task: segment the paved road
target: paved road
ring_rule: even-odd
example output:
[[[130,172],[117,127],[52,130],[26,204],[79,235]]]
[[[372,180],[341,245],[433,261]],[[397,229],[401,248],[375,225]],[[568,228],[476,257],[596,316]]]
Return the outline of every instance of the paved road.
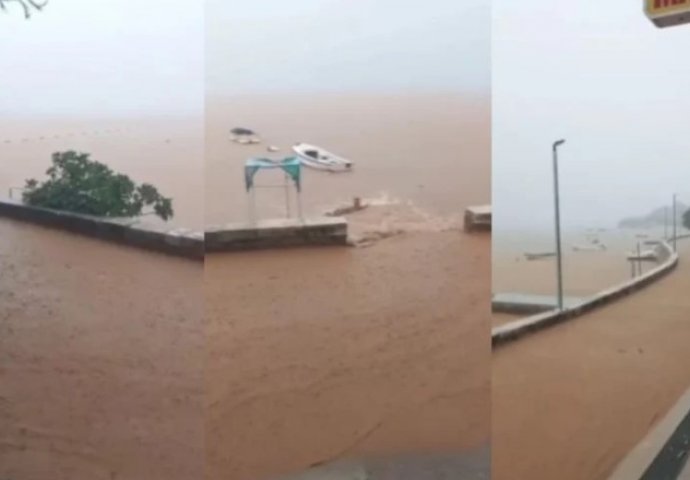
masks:
[[[631,297],[568,323],[520,340],[497,350],[493,357],[493,408],[492,413],[493,461],[493,478],[499,480],[604,480],[619,461],[648,431],[690,385],[690,244],[681,241],[680,245],[681,265],[672,275]]]

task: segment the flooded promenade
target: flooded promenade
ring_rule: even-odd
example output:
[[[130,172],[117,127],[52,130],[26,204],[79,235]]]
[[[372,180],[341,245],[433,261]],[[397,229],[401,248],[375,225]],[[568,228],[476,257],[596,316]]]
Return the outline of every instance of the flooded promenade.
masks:
[[[672,274],[631,296],[562,325],[531,335],[499,349],[493,353],[493,404],[492,408],[493,478],[501,480],[521,480],[544,478],[605,480],[616,465],[667,411],[690,385],[690,349],[690,319],[687,314],[690,304],[685,294],[690,288],[690,243],[679,240],[680,265]]]
[[[204,465],[203,378],[203,263],[129,247],[0,217],[0,478],[10,480],[184,480],[202,478]],[[172,200],[174,216],[167,226],[203,230],[203,5],[174,2],[137,4],[136,12],[120,2],[46,2],[7,2],[0,14],[0,70],[8,72],[0,101],[0,200],[12,196],[19,201],[26,179],[47,180],[53,153],[71,151],[85,154],[138,184],[149,183]],[[139,222],[161,226],[159,218],[145,211]],[[24,17],[20,3],[30,7],[31,18]],[[77,189],[82,199],[89,188]]]
[[[207,479],[262,479],[298,472],[317,464],[372,456],[447,455],[487,445],[489,434],[489,326],[490,235],[467,235],[461,231],[463,207],[489,201],[489,104],[480,99],[436,96],[382,97],[350,95],[317,97],[300,105],[300,98],[240,101],[225,109],[217,101],[208,108],[206,219],[211,223],[246,218],[247,204],[241,168],[246,157],[265,153],[266,144],[280,146],[279,155],[290,155],[290,146],[297,141],[314,142],[355,161],[354,172],[339,175],[305,170],[303,202],[307,214],[322,214],[359,197],[371,207],[348,216],[352,236],[372,240],[360,248],[300,249],[216,255],[207,257],[204,282],[207,330]],[[285,216],[284,192],[257,192],[257,203],[263,216]],[[226,127],[240,125],[256,129],[265,141],[260,147],[232,144]]]
[[[489,404],[488,277],[489,248],[485,238],[459,237],[458,232],[401,236],[364,249],[331,249],[215,255],[207,260],[205,278],[208,330],[207,386],[208,390],[207,445],[211,478],[262,478],[303,469],[316,463],[362,455],[431,452],[451,452],[477,446],[488,439]]]
[[[73,480],[78,478],[143,480],[199,478],[203,467],[203,353],[201,264],[116,245],[0,218],[0,433],[0,478]]]

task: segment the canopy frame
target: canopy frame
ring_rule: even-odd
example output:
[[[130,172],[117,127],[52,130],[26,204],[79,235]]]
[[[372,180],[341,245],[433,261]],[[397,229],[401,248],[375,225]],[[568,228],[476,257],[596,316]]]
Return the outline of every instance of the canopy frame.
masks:
[[[253,157],[246,160],[244,169],[245,179],[245,187],[249,197],[249,221],[254,224],[257,222],[256,203],[256,192],[257,188],[282,188],[285,192],[286,218],[291,218],[290,183],[294,186],[297,200],[298,218],[303,221],[302,201],[301,199],[302,183],[301,179],[302,165],[298,157],[293,156],[277,160],[266,158]],[[280,185],[257,184],[254,180],[255,175],[261,170],[271,170],[280,168],[283,172],[284,183]]]

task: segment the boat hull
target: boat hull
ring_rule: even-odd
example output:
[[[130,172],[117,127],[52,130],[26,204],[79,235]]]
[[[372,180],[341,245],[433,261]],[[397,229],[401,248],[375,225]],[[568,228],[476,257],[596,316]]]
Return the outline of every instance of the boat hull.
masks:
[[[346,172],[352,170],[353,163],[350,161],[332,154],[321,148],[305,144],[297,144],[293,146],[293,150],[300,159],[301,163],[307,167],[318,170],[334,172]]]

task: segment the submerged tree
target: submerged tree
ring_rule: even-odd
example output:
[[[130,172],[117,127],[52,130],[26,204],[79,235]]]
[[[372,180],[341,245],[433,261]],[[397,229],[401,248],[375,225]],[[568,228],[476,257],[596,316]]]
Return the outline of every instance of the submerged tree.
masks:
[[[133,217],[142,215],[144,207],[153,207],[153,213],[166,221],[173,216],[172,200],[161,195],[153,185],[147,184],[136,185],[128,176],[114,172],[105,164],[90,160],[89,154],[67,151],[53,153],[52,158],[52,165],[45,173],[50,177],[42,183],[34,179],[27,180],[23,196],[24,202],[30,205],[91,215],[107,217]]]
[[[48,0],[43,1],[45,2],[40,3],[35,0],[0,0],[0,8],[5,11],[7,11],[7,4],[12,3],[17,3],[23,8],[24,12],[25,18],[30,18],[31,14],[32,8],[39,11],[43,9],[48,3]]]

